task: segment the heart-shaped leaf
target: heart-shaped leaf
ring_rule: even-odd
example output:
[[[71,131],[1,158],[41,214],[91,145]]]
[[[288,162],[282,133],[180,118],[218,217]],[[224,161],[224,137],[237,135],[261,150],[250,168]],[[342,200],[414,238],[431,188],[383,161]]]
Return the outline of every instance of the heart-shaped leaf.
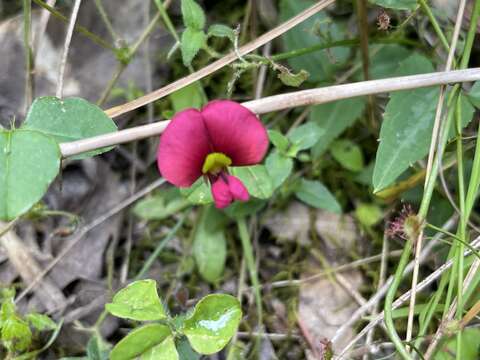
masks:
[[[187,337],[193,349],[199,353],[204,354],[212,354],[221,350],[228,342],[235,333],[242,317],[242,313],[239,302],[235,297],[224,294],[213,294],[205,297],[196,305],[193,311],[185,321],[183,332]]]
[[[143,359],[154,359],[177,360],[178,358],[171,332],[168,326],[160,324],[149,324],[136,329],[131,332],[116,345],[112,350],[110,354],[110,360],[129,360],[138,358]]]
[[[25,213],[36,203],[40,200],[47,190],[50,184],[58,174],[59,170],[61,154],[58,145],[54,139],[37,131],[23,130],[14,130],[10,131],[0,131],[0,220],[11,220]]]
[[[162,319],[166,317],[165,311],[157,292],[155,280],[146,279],[133,282],[123,289],[118,292],[113,298],[112,303],[106,304],[106,309],[113,315],[118,317],[141,321],[152,321]]]
[[[205,205],[213,202],[213,198],[211,194],[211,191],[205,180],[203,178],[199,178],[193,185],[188,188],[181,188],[180,193],[187,198],[188,201],[193,204]]]
[[[28,129],[40,131],[53,137],[58,142],[70,142],[103,134],[116,131],[117,127],[113,121],[97,106],[81,98],[75,98],[61,99],[49,96],[37,98],[33,103],[22,126],[23,129]],[[95,150],[73,157],[79,159],[96,155],[102,153],[111,149],[112,147]]]

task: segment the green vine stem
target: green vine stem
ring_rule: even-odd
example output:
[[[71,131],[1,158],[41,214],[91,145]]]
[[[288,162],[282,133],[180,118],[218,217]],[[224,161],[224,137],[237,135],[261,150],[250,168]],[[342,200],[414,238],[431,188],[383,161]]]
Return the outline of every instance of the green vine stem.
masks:
[[[24,18],[23,23],[24,38],[23,39],[24,43],[25,57],[25,111],[29,108],[33,98],[33,56],[31,42],[31,0],[23,0],[23,14]]]
[[[258,277],[253,249],[249,232],[247,228],[246,221],[244,217],[237,219],[237,223],[239,234],[241,241],[244,255],[246,262],[247,267],[254,292],[255,299],[256,303],[257,313],[258,330],[262,332],[263,324],[263,313],[262,302]],[[261,337],[257,337],[257,350],[259,350],[259,344]]]

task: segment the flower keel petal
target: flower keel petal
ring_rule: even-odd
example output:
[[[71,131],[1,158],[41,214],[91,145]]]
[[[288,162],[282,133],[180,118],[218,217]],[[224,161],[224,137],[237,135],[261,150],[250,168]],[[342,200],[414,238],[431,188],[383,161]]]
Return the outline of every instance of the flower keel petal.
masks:
[[[222,209],[229,206],[233,200],[233,198],[228,185],[223,179],[224,178],[220,177],[212,184],[211,190],[214,201],[216,208]]]
[[[247,201],[249,200],[249,193],[247,189],[241,181],[241,180],[234,176],[230,175],[227,176],[228,186],[231,194],[234,200]]]

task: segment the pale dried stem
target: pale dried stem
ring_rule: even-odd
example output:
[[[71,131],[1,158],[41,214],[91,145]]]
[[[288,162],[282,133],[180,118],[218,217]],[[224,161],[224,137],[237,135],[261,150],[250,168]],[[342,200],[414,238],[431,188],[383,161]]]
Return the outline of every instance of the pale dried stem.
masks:
[[[94,220],[89,224],[83,227],[73,235],[73,239],[70,240],[67,246],[63,248],[61,252],[48,264],[46,268],[41,271],[37,271],[36,274],[38,274],[34,279],[18,296],[15,301],[18,302],[36,286],[48,273],[51,269],[55,267],[58,263],[87,233],[113,216],[117,214],[125,208],[144,196],[148,194],[155,189],[165,183],[165,179],[160,178],[121,202],[103,215]]]
[[[14,222],[7,224],[0,222],[2,226],[6,225],[8,230],[0,236],[0,244],[5,250],[9,260],[22,279],[24,283],[29,284],[33,283],[37,274],[41,271],[41,267],[33,257],[28,248],[24,243],[11,229],[14,223]],[[49,311],[54,311],[60,309],[66,305],[66,299],[60,289],[56,286],[52,280],[47,278],[38,283],[40,285],[36,293],[41,304]]]
[[[419,260],[421,252],[423,240],[423,228],[419,234],[415,243],[414,268],[412,277],[411,294],[408,316],[406,335],[406,342],[410,342],[412,338],[416,297],[416,288],[418,281],[420,262]],[[425,189],[430,180],[434,157],[438,139],[446,88],[444,84],[440,89],[440,93],[437,105],[431,142],[427,165],[424,187]],[[459,6],[454,30],[445,67],[445,71],[450,71],[452,67],[453,62],[465,8],[466,0],[461,0]],[[438,157],[440,152],[436,151]],[[408,346],[406,350],[410,350]]]
[[[455,314],[457,305],[457,298],[452,303],[447,314],[438,328],[424,355],[425,360],[429,360],[433,355],[439,342],[444,334],[445,327],[453,318]],[[473,279],[480,266],[480,259],[476,258],[472,264],[466,277],[463,284],[463,293],[465,293]]]
[[[75,0],[70,19],[65,40],[63,52],[61,60],[58,78],[57,83],[56,95],[59,99],[63,97],[63,91],[64,75],[70,46],[76,21],[81,3],[81,0]]]
[[[385,295],[389,287],[393,280],[393,276],[390,276],[385,282],[367,302],[364,306],[356,310],[354,314],[337,330],[334,336],[331,340],[335,342],[343,336],[344,332],[361,319],[361,317],[380,301]],[[443,233],[437,233],[424,249],[422,250],[421,261],[428,256],[433,248],[442,237],[444,236]],[[457,216],[453,216],[444,224],[443,228],[447,231],[455,225]],[[403,276],[407,276],[413,269],[414,264],[412,260],[405,269]],[[372,327],[367,327],[362,330],[363,334],[367,333]],[[357,335],[356,342],[360,339]],[[347,347],[344,352],[349,349]],[[382,319],[383,321],[383,314]]]
[[[335,360],[346,359],[345,354],[351,349],[353,345],[361,339],[369,330],[377,325],[384,320],[384,314],[383,312],[376,317],[356,335],[354,339],[351,340],[338,356],[335,357]],[[451,268],[453,264],[453,260],[451,259],[445,263],[438,268],[417,285],[416,291],[419,292],[428,287],[431,283],[435,281],[446,271]],[[403,294],[392,304],[392,308],[396,309],[406,302],[410,297],[411,289],[409,291]],[[471,243],[471,247],[476,250],[480,249],[480,237],[478,237]],[[473,252],[469,249],[470,250],[465,251],[463,255],[468,256]]]
[[[480,80],[480,67],[471,69],[406,76],[325,87],[282,94],[246,102],[242,104],[255,113],[261,114],[296,107],[317,104],[321,104],[343,99],[367,95],[439,85],[445,84]],[[72,142],[60,144],[62,156],[67,157],[104,147],[111,146],[161,134],[168,124],[168,120],[158,122]]]
[[[157,100],[177,90],[193,83],[211,74],[238,59],[238,55],[242,56],[266,44],[317,13],[336,1],[334,0],[322,0],[275,28],[238,49],[238,53],[233,52],[216,61],[196,72],[190,75],[180,79],[172,83],[149,94],[145,95],[130,102],[107,110],[106,112],[108,116],[115,117],[140,107]]]

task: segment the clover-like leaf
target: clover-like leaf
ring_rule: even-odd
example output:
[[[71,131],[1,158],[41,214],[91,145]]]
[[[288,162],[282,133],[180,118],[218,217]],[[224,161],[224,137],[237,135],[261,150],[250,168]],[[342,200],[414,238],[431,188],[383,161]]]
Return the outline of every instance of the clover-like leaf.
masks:
[[[240,304],[236,298],[232,296],[224,294],[213,294],[205,297],[196,305],[192,313],[185,319],[183,331],[195,351],[202,354],[212,354],[221,350],[230,340],[237,330],[242,314]]]
[[[131,331],[128,335],[115,345],[110,354],[110,360],[128,360],[139,358],[143,360],[163,359],[168,360],[177,360],[178,357],[170,328],[162,324],[149,324]]]
[[[58,142],[69,142],[117,131],[117,126],[98,106],[80,98],[73,98],[61,99],[54,97],[48,96],[37,98],[33,103],[22,126],[22,129],[36,130],[51,136]],[[102,153],[111,149],[112,147],[95,150],[75,156],[75,160],[93,156]]]
[[[112,303],[106,304],[106,309],[114,316],[140,321],[150,321],[162,319],[166,317],[165,311],[157,292],[155,280],[146,279],[133,282],[123,289],[118,292],[113,298]]]
[[[49,317],[46,315],[41,314],[37,313],[31,313],[27,315],[26,314],[26,319],[31,325],[31,326],[40,331],[49,330],[53,330],[57,328],[57,324]]]
[[[188,188],[181,188],[180,193],[187,198],[188,201],[193,204],[205,205],[213,202],[213,200],[209,186],[207,184],[203,178],[199,178],[197,181]]]
[[[0,131],[0,220],[11,220],[25,213],[42,198],[51,183],[58,174],[61,156],[57,142],[52,138],[37,131],[23,130]]]

